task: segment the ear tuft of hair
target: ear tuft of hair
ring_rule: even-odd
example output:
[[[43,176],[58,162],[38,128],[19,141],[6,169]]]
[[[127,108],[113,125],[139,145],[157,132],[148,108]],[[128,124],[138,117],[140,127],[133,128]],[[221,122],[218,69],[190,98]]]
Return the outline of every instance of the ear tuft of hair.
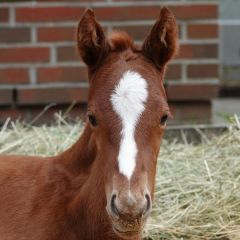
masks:
[[[109,43],[112,51],[121,51],[129,49],[134,49],[134,44],[133,40],[126,32],[122,31],[118,31],[111,33],[108,38]]]

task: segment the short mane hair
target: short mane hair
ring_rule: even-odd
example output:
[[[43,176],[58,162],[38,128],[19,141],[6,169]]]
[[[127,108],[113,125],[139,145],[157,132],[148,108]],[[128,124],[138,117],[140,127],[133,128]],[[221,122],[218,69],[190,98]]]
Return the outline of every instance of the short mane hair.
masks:
[[[135,45],[133,40],[126,32],[122,31],[114,31],[116,32],[112,32],[108,37],[108,41],[111,47],[111,50],[114,51],[122,51],[130,49],[131,50],[137,50],[137,46]]]

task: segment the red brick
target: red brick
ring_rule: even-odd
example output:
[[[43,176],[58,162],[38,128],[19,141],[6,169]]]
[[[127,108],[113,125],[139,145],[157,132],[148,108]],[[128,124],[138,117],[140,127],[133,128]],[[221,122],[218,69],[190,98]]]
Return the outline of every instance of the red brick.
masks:
[[[18,89],[17,94],[18,104],[23,105],[37,105],[53,103],[64,104],[69,104],[75,101],[79,103],[85,103],[87,102],[88,94],[88,89],[79,87],[55,87],[49,88],[51,87],[47,88],[22,88]]]
[[[65,21],[75,21],[79,20],[84,10],[84,8],[74,7],[21,7],[16,9],[16,21],[19,22],[46,22]]]
[[[172,7],[170,5],[169,7],[173,12],[176,18],[176,19],[181,20],[200,19],[217,19],[218,17],[218,4],[203,4],[201,5],[184,5]]]
[[[195,85],[187,84],[184,84],[180,85],[168,85],[167,88],[167,95],[169,100],[172,101],[189,101],[187,100],[196,101],[210,100],[217,97],[218,95],[218,89],[219,89],[217,85],[206,85],[200,84],[202,85],[193,84]]]
[[[97,18],[101,20],[117,20],[115,21],[124,20],[135,20],[139,19],[143,20],[156,19],[159,14],[160,8],[159,6],[128,6],[126,7],[118,7],[98,8],[94,9],[96,13]],[[211,5],[208,4],[204,5],[190,5],[168,6],[173,12],[178,20],[202,19],[214,19],[218,17],[218,11],[217,4]]]
[[[116,31],[124,31],[128,33],[134,40],[143,41],[146,37],[150,31],[152,27],[152,25],[148,26],[149,25],[135,25],[137,26],[131,25],[133,26],[113,26],[113,30]],[[180,31],[181,26],[180,25],[178,26],[179,38],[181,38],[181,29]]]
[[[0,43],[20,43],[29,42],[30,40],[30,29],[28,28],[16,28],[4,27],[0,27]]]
[[[12,104],[13,100],[13,90],[11,89],[2,89],[1,87],[0,92],[0,105],[7,105]]]
[[[173,120],[172,118],[169,122],[170,124],[174,124],[176,123],[178,124],[182,123],[186,124],[186,123],[190,124],[209,123],[211,122],[211,113],[212,115],[211,108],[211,103],[209,102],[203,101],[205,102],[176,102],[170,103],[170,109],[173,115]]]
[[[181,65],[179,64],[170,64],[167,69],[166,72],[166,74],[165,79],[170,80],[174,80],[181,79]]]
[[[204,78],[217,78],[218,76],[218,65],[216,64],[203,64],[199,65],[189,65],[187,71],[188,77],[191,78],[199,78],[197,79]]]
[[[100,8],[94,9],[97,17],[100,20],[111,20],[115,21],[128,20],[140,20],[155,19],[158,15],[159,11],[159,7],[152,7],[154,6],[148,7],[147,6],[141,7],[137,6],[137,7],[130,6],[128,7],[114,7]]]
[[[16,48],[0,48],[0,63],[7,63],[20,62],[18,63],[27,62],[31,63],[34,62],[45,62],[49,61],[49,49],[47,48],[40,47],[36,48],[32,47],[24,47],[20,48],[14,47]]]
[[[9,10],[6,8],[0,8],[0,22],[8,22],[9,16]]]
[[[75,41],[76,37],[75,35],[76,29],[75,27],[40,27],[38,30],[37,37],[38,35],[38,41],[43,42],[50,42],[67,41]]]
[[[57,50],[57,60],[61,62],[64,61],[80,61],[81,59],[80,57],[76,46],[66,46],[62,47],[58,47]]]
[[[196,59],[203,58],[218,58],[218,45],[216,44],[182,44],[180,47],[179,55],[178,58],[183,59],[187,59],[198,58]]]
[[[218,38],[218,25],[216,24],[189,24],[187,28],[187,34],[188,38],[193,39],[203,39],[214,38]]]
[[[39,83],[48,82],[74,82],[87,81],[88,78],[87,73],[87,69],[83,67],[49,67],[45,68],[42,68],[38,69],[37,74]]]
[[[6,106],[8,107],[1,107],[0,121],[0,125],[1,124],[5,123],[8,118],[12,119],[10,120],[14,120],[18,119],[21,113],[19,109],[16,109],[11,106]]]
[[[27,22],[68,21],[77,21],[80,17],[84,10],[84,8],[78,7],[21,7],[16,10],[16,20],[19,22]],[[124,7],[104,7],[94,8],[96,15],[99,20],[110,20],[114,21],[125,20],[135,20],[139,19],[143,20],[156,19],[158,15],[160,10],[160,6],[126,6]],[[189,5],[173,6],[169,6],[172,10],[178,20],[203,19],[210,19],[217,18],[217,4],[211,5],[207,4],[205,5]]]
[[[19,84],[28,83],[29,81],[28,71],[27,69],[17,68],[6,68],[4,69],[0,69],[0,84]]]

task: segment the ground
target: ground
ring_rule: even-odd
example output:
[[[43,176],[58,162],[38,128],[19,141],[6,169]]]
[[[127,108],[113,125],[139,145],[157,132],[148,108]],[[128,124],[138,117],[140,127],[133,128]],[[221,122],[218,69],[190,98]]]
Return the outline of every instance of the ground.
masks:
[[[229,130],[219,136],[209,138],[203,135],[201,144],[183,143],[177,139],[173,139],[163,140],[159,157],[156,184],[156,190],[153,211],[144,232],[145,239],[160,240],[184,240],[188,239],[195,240],[215,240],[219,239],[223,240],[240,240],[240,234],[240,130],[239,126],[236,124],[229,127]],[[57,154],[73,144],[80,135],[84,124],[80,121],[70,123],[60,115],[56,114],[56,122],[51,126],[34,127],[27,124],[7,120],[0,132],[0,153],[9,154],[13,153],[17,154],[40,155],[45,156]]]

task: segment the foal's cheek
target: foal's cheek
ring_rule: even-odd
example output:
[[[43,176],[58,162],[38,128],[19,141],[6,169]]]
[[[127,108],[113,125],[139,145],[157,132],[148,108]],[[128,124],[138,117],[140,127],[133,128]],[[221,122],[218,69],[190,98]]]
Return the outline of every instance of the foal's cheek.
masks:
[[[164,132],[164,128],[163,128],[159,126],[157,126],[157,127],[153,129],[151,139],[152,137],[152,146],[151,144],[154,154],[154,156],[157,157],[159,153],[160,147],[161,142],[163,137]]]
[[[160,147],[161,142],[163,134],[163,128],[162,130],[159,126],[153,129],[152,130],[151,135],[151,139],[152,141],[150,145],[149,143],[149,152],[147,168],[149,185],[150,192],[151,192],[153,198],[153,194],[155,186],[155,181],[156,171],[159,153]]]

